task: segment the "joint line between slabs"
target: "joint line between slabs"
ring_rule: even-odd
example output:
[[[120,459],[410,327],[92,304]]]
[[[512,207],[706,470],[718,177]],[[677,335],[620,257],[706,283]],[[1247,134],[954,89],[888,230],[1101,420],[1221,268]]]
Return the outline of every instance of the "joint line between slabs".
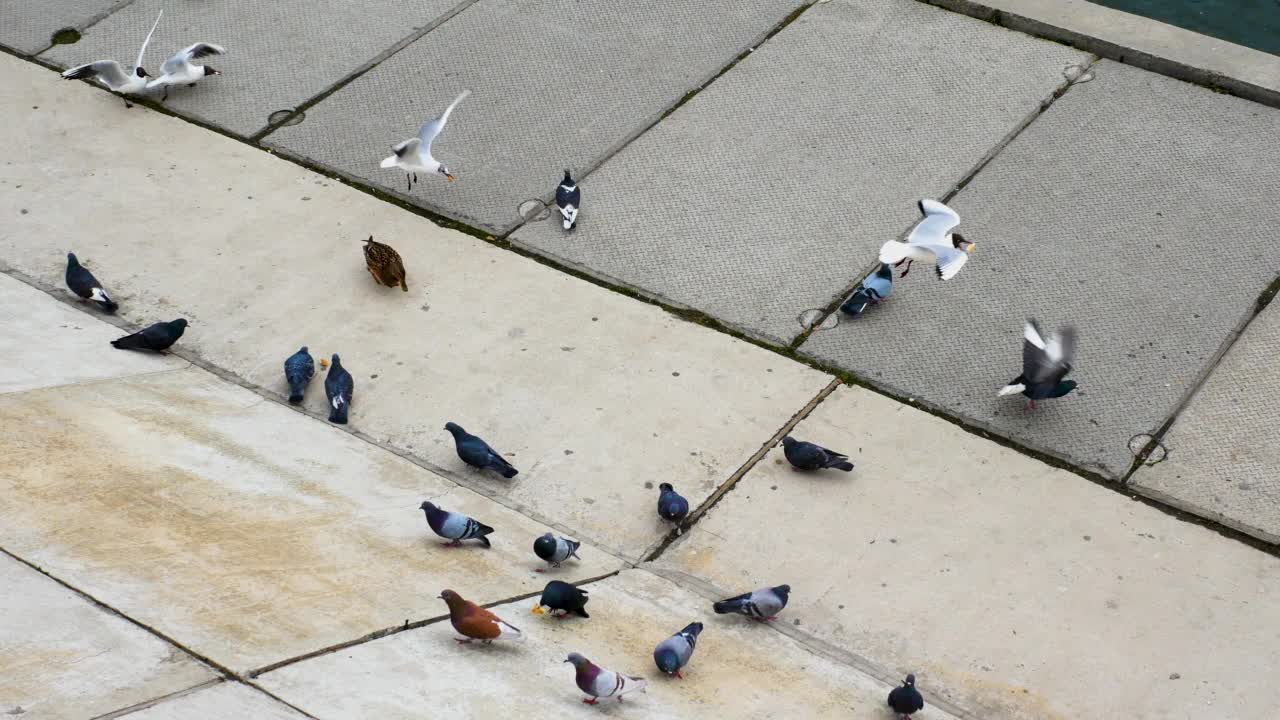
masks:
[[[205,681],[193,686],[153,698],[103,714],[95,716],[90,720],[112,720],[155,706],[173,699],[177,699],[202,690],[219,685],[226,681],[226,678],[218,677]]]

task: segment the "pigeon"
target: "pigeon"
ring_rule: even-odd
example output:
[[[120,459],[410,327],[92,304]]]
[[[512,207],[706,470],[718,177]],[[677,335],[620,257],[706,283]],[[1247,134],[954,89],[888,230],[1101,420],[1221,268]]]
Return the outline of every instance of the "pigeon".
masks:
[[[149,75],[142,65],[146,50],[163,13],[162,8],[156,20],[144,41],[134,64],[130,71],[126,72],[116,60],[102,60],[70,68],[62,73],[63,79],[95,79],[111,90],[126,96],[131,95],[140,95],[147,90]],[[131,108],[132,104],[126,97],[124,101],[126,108]]]
[[[1029,398],[1023,410],[1035,410],[1035,400],[1063,397],[1077,388],[1077,381],[1063,379],[1072,371],[1075,346],[1075,330],[1066,326],[1045,341],[1035,320],[1028,320],[1024,328],[1023,361],[1023,372],[998,392],[998,397],[1019,393]]]
[[[913,261],[936,263],[938,276],[943,280],[949,280],[957,274],[967,261],[968,255],[976,250],[976,244],[968,241],[960,234],[951,232],[960,222],[959,214],[941,202],[925,199],[917,203],[924,217],[912,230],[905,242],[889,241],[882,246],[879,258],[881,262],[898,266],[906,262],[906,267],[900,277],[906,276]]]
[[[549,611],[554,617],[563,618],[572,613],[584,618],[590,618],[584,607],[588,600],[587,592],[571,584],[553,579],[546,585],[538,602],[530,611],[536,615],[541,615]]]
[[[65,281],[69,289],[82,299],[94,301],[108,314],[115,313],[119,305],[109,297],[96,277],[87,269],[82,266],[74,253],[67,253],[68,262],[65,274]]]
[[[111,341],[112,346],[118,349],[151,350],[157,352],[166,352],[183,334],[189,322],[185,319],[180,318],[172,321],[156,323],[133,334]]]
[[[386,169],[398,167],[405,171],[408,190],[412,190],[412,185],[417,182],[417,172],[440,173],[451,183],[456,178],[447,167],[433,158],[431,151],[432,142],[444,129],[451,113],[460,102],[470,95],[470,89],[464,89],[446,109],[441,116],[425,123],[419,128],[417,136],[404,141],[393,147],[394,155],[383,160],[379,167]]]
[[[676,492],[672,484],[668,483],[661,483],[659,487],[660,493],[657,506],[660,517],[675,524],[679,534],[680,530],[679,524],[689,513],[689,504],[687,500]]]
[[[494,532],[494,529],[467,516],[442,509],[427,500],[419,506],[425,513],[427,521],[431,529],[439,536],[451,541],[445,545],[451,547],[460,546],[463,540],[476,539],[486,548],[491,548],[491,543],[486,536]]]
[[[354,381],[352,376],[341,364],[338,353],[333,353],[331,360],[331,366],[325,380],[325,390],[330,406],[329,421],[338,424],[347,424],[349,408],[351,403],[354,389]]]
[[[365,242],[363,250],[368,270],[377,283],[389,287],[399,286],[403,291],[407,292],[407,282],[405,269],[400,254],[388,245],[376,242],[371,235]]]
[[[849,461],[846,455],[827,449],[813,443],[796,440],[789,436],[783,438],[784,455],[794,469],[808,471],[823,469],[839,469],[847,472],[854,470],[854,465]]]
[[[192,61],[211,56],[225,54],[225,49],[221,46],[205,42],[198,42],[180,51],[166,61],[161,68],[162,75],[147,83],[147,89],[164,88],[164,94],[160,101],[168,100],[169,86],[183,84],[194,86],[197,81],[207,76],[221,75],[221,72],[209,65],[195,65]]]
[[[315,373],[315,366],[314,361],[308,350],[308,346],[303,346],[296,352],[284,361],[284,371],[289,390],[288,401],[292,404],[299,404],[303,401],[305,390]]]
[[[891,294],[893,277],[892,267],[882,262],[875,272],[863,279],[861,286],[845,303],[840,306],[840,310],[848,315],[855,316],[863,312],[871,305],[878,304],[886,299]]]
[[[561,566],[562,562],[571,557],[581,559],[576,552],[582,543],[553,535],[550,531],[536,539],[534,545],[534,551],[537,556],[548,563],[553,568]],[[542,572],[543,568],[538,568],[537,572]]]
[[[564,177],[556,191],[556,203],[562,216],[563,229],[570,230],[575,228],[581,200],[581,193],[576,182],[571,176],[570,170],[566,169],[564,173]]]
[[[654,660],[659,670],[669,675],[673,675],[677,678],[683,677],[680,671],[690,660],[695,648],[698,637],[704,626],[701,622],[693,622],[677,633],[667,638],[657,645],[654,651]]]
[[[467,639],[456,639],[458,643],[469,643],[474,639],[489,643],[495,640],[508,640],[521,643],[525,641],[525,635],[520,629],[506,622],[490,611],[464,599],[452,590],[446,589],[438,597],[446,602],[449,608],[451,623],[455,630]]]
[[[471,466],[482,470],[487,468],[492,469],[508,479],[517,475],[518,471],[483,440],[466,432],[462,427],[452,422],[447,422],[445,427],[454,437],[457,455],[466,463]]]
[[[915,687],[915,674],[907,674],[903,686],[893,688],[888,696],[887,703],[892,710],[899,715],[900,720],[908,720],[913,713],[921,711],[924,706],[923,697]]]
[[[575,669],[575,679],[578,687],[590,697],[583,700],[585,704],[595,705],[601,697],[617,697],[621,703],[624,695],[636,691],[644,691],[648,683],[641,677],[626,676],[597,666],[579,653],[570,653],[564,662],[573,664]]]
[[[745,615],[760,622],[775,620],[778,613],[788,604],[790,585],[782,585],[776,587],[759,589],[748,593],[714,603],[713,608],[717,614],[725,614],[736,613]]]

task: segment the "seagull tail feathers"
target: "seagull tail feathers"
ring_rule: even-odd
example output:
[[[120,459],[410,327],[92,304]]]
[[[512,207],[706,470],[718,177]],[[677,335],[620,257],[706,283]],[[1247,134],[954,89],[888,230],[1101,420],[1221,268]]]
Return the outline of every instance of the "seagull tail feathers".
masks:
[[[386,169],[392,168],[396,167],[398,158],[394,155],[382,160],[379,167]]]
[[[879,257],[880,262],[892,265],[902,261],[908,258],[911,247],[908,243],[892,240],[887,242],[881,247]]]

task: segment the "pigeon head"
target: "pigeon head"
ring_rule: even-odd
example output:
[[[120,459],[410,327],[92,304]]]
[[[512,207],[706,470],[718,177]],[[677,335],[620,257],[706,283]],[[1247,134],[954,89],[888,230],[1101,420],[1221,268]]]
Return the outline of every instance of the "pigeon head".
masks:
[[[563,184],[572,184],[573,180],[571,175],[571,171],[568,169],[564,169],[564,175]]]
[[[659,486],[660,492],[674,492],[674,488],[672,484],[663,482]]]
[[[672,674],[680,669],[680,665],[679,656],[673,648],[665,647],[655,651],[654,655],[655,663],[661,671],[668,674]]]
[[[952,233],[952,243],[955,248],[968,253],[973,253],[976,249],[976,244],[967,240],[959,233]]]
[[[69,265],[74,266],[78,266],[79,264],[78,259],[73,252],[69,252],[67,255]]]
[[[420,506],[420,509],[429,513],[430,512],[437,510],[437,507],[432,503],[428,501],[424,501]]]
[[[337,369],[341,369],[340,358],[337,353],[333,353],[331,357],[331,364],[332,368]]]
[[[447,422],[444,428],[456,437],[460,434],[466,432],[462,427],[453,422]]]
[[[465,601],[455,592],[449,589],[444,589],[438,597],[446,602],[451,611],[457,606],[462,605]]]
[[[591,665],[590,661],[580,654],[575,652],[568,655],[568,657],[563,661],[566,663],[572,663],[576,669],[583,669]]]
[[[188,319],[180,318],[171,322],[171,324],[178,328],[185,329],[189,323]]]
[[[1075,380],[1067,380],[1059,383],[1054,389],[1050,395],[1051,398],[1057,398],[1065,396],[1077,388],[1078,384]]]
[[[914,687],[915,683],[915,678],[914,674],[908,674],[905,679],[904,684],[906,686]]]
[[[793,438],[789,436],[785,436],[782,441],[784,448],[790,448],[796,445],[798,441]]]
[[[301,346],[298,352],[299,353],[309,354],[309,351],[308,346],[303,345],[305,346]]]
[[[546,533],[535,540],[534,547],[535,553],[539,558],[548,559],[554,556],[556,545],[556,541],[554,537],[551,533]]]
[[[216,69],[211,66],[204,66],[205,76],[213,76],[220,75],[223,73]]]
[[[454,182],[455,177],[447,166],[440,164],[437,170],[437,172],[445,176],[448,182]]]

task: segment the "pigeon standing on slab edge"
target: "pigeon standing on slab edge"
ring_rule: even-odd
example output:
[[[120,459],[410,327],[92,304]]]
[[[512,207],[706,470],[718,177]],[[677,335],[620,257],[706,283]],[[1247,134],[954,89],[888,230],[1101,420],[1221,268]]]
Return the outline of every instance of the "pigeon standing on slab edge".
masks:
[[[1046,339],[1042,335],[1036,320],[1028,320],[1024,326],[1023,363],[1022,373],[1011,381],[997,393],[998,397],[1020,393],[1028,398],[1024,410],[1035,410],[1037,400],[1063,397],[1077,388],[1077,381],[1063,379],[1072,371],[1075,351],[1075,330],[1068,325]]]
[[[908,674],[902,686],[893,688],[889,694],[887,701],[890,708],[899,715],[900,720],[908,720],[912,714],[921,711],[924,706],[923,697],[915,687],[915,674]]]
[[[686,498],[677,493],[671,483],[661,483],[659,486],[658,513],[661,518],[675,524],[678,534],[682,533],[680,523],[687,517],[689,510],[689,504]]]
[[[965,239],[961,234],[951,232],[960,222],[960,217],[954,210],[939,202],[926,199],[918,202],[923,219],[915,225],[904,243],[892,239],[882,245],[879,258],[881,262],[895,267],[906,264],[901,276],[905,278],[914,260],[937,265],[936,270],[940,279],[948,280],[955,276],[966,263],[969,255],[976,250],[976,244]]]
[[[597,703],[599,698],[616,697],[621,703],[624,695],[638,691],[644,691],[647,686],[647,681],[640,677],[628,676],[597,666],[579,653],[570,653],[564,662],[573,664],[575,671],[575,681],[580,690],[591,697],[583,699],[584,703],[593,705]]]
[[[325,382],[326,395],[330,404],[329,421],[338,424],[347,424],[349,411],[354,389],[354,381],[352,376],[342,365],[338,354],[334,353],[331,358],[330,365]]]
[[[654,650],[654,660],[660,671],[678,678],[682,678],[681,669],[688,664],[694,651],[698,637],[703,629],[703,624],[699,622],[693,622],[681,630],[659,643]]]
[[[445,426],[446,430],[450,432],[454,439],[456,452],[461,459],[470,466],[480,469],[491,469],[508,479],[515,477],[519,472],[482,439],[468,433],[461,426],[449,421]]]
[[[407,191],[411,191],[413,184],[417,182],[417,172],[442,174],[450,183],[454,181],[455,177],[448,167],[434,158],[431,153],[433,140],[444,130],[450,115],[457,106],[472,93],[469,89],[464,89],[439,117],[426,122],[419,129],[416,137],[401,142],[393,147],[394,155],[383,160],[379,166],[384,169],[399,168],[406,173]]]
[[[572,178],[570,170],[566,169],[563,178],[556,191],[556,203],[562,218],[562,225],[565,230],[572,230],[576,227],[577,217],[579,213],[581,200],[581,192],[576,181]]]
[[[491,543],[486,536],[494,532],[493,528],[465,515],[445,510],[428,501],[424,501],[419,508],[424,511],[429,526],[435,534],[450,541],[447,545],[451,547],[460,546],[463,540],[476,539],[486,548],[491,548]]]
[[[315,364],[307,346],[303,346],[296,352],[284,361],[284,372],[289,391],[288,403],[298,405],[303,401],[305,390],[315,374]]]
[[[74,253],[67,253],[68,262],[65,274],[65,281],[69,289],[80,298],[97,303],[106,314],[113,314],[118,308],[118,304],[108,296],[101,283],[90,271],[82,266]]]
[[[795,470],[810,471],[825,469],[836,469],[848,472],[853,470],[854,466],[843,453],[839,453],[809,442],[799,441],[789,436],[783,438],[784,456]]]
[[[858,290],[844,303],[840,306],[840,310],[847,314],[855,316],[865,311],[869,306],[879,304],[889,297],[892,291],[893,277],[892,268],[887,264],[882,262],[876,271],[864,278]]]
[[[789,599],[790,585],[781,585],[775,587],[759,589],[751,592],[714,603],[713,608],[716,614],[742,614],[760,622],[774,620],[779,612],[787,605]]]
[[[110,90],[125,95],[140,95],[147,91],[149,75],[142,65],[151,38],[163,15],[162,9],[142,45],[133,67],[127,72],[114,60],[102,60],[69,68],[60,75],[65,79],[95,79]],[[126,108],[131,108],[132,104],[125,97],[124,102]]]
[[[118,349],[147,350],[158,352],[166,352],[183,334],[189,322],[185,319],[180,318],[172,321],[156,323],[130,335],[111,341],[112,346]]]

